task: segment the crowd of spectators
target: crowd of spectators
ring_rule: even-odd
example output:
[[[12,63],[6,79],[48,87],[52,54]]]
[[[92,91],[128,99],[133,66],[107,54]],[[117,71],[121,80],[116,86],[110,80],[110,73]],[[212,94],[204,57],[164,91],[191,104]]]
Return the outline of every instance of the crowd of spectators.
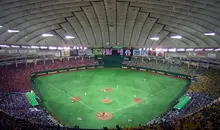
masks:
[[[150,122],[144,126],[139,125],[138,127],[132,128],[123,128],[126,129],[170,129],[168,130],[177,129],[206,129],[211,130],[217,128],[220,124],[220,100],[218,99],[213,102],[213,99],[220,97],[220,86],[218,82],[220,79],[220,71],[214,67],[215,68],[210,68],[210,66],[204,63],[199,64],[186,61],[178,59],[164,59],[132,57],[131,61],[124,61],[123,64],[130,66],[144,67],[149,68],[173,72],[190,75],[195,77],[197,79],[189,86],[188,94],[192,99],[190,103],[183,110],[179,111],[171,109],[166,114],[161,117],[155,119]],[[33,109],[29,104],[23,92],[30,91],[31,81],[31,73],[41,71],[83,66],[95,65],[98,63],[93,59],[71,58],[65,59],[43,60],[36,61],[32,63],[23,63],[15,65],[4,66],[0,67],[0,80],[1,84],[0,91],[5,92],[0,94],[0,109],[5,112],[0,111],[0,114],[3,115],[2,121],[0,118],[0,123],[6,121],[7,122],[12,121],[16,125],[15,117],[21,121],[27,121],[27,124],[24,126],[33,127],[34,125],[30,123],[39,124],[43,124],[49,126],[53,126],[57,124],[48,117],[48,113],[41,108]],[[2,123],[7,127],[8,123]],[[13,92],[20,92],[18,93],[11,93]],[[9,115],[5,114],[4,112],[8,113]],[[4,116],[7,119],[5,121]]]
[[[16,65],[14,64],[6,66],[0,66],[0,84],[1,82],[0,91],[0,108],[2,116],[0,122],[2,125],[3,123],[5,127],[11,128],[7,125],[12,125],[16,127],[16,122],[14,125],[13,122],[20,121],[21,124],[22,120],[24,122],[28,121],[26,125],[26,127],[28,126],[32,127],[29,122],[33,124],[41,125],[46,126],[56,126],[56,122],[50,118],[49,114],[43,109],[41,107],[37,107],[33,108],[33,107],[29,105],[28,101],[24,93],[31,90],[31,75],[34,71],[35,72],[65,68],[96,65],[97,63],[94,59],[90,58],[64,58],[66,59],[61,58],[63,59],[45,60],[36,60],[32,63],[21,63]],[[9,119],[4,119],[3,117],[7,118]],[[11,122],[11,124],[8,123]]]
[[[133,57],[131,60],[124,63],[125,64],[129,66],[133,66],[150,68],[160,70],[172,72],[189,75],[196,78],[196,82],[192,82],[191,86],[190,87],[189,92],[195,92],[206,93],[212,97],[216,98],[219,97],[220,97],[220,84],[218,84],[218,81],[220,81],[220,70],[215,67],[214,69],[212,66],[213,65],[208,65],[208,63],[201,63],[201,66],[200,63],[194,61],[192,62],[187,61],[178,59],[163,59],[149,58]]]
[[[93,59],[83,59],[85,60],[80,59],[70,58],[69,60],[67,59],[63,59],[49,60],[44,62],[41,60],[36,62],[36,64],[34,63],[25,63],[17,64],[17,68],[14,64],[6,66],[0,66],[0,80],[1,84],[0,91],[7,92],[23,92],[30,91],[31,87],[31,75],[33,72],[37,72],[41,71],[58,69],[65,68],[75,67],[84,66],[95,65],[97,64],[95,60]]]
[[[43,124],[46,126],[52,126],[56,125],[56,123],[51,121],[51,120],[48,115],[50,115],[44,111],[41,107],[38,107],[34,109],[29,103],[25,95],[25,93],[1,93],[0,96],[0,109],[5,112],[12,116],[17,118],[20,119],[27,120],[33,123],[39,124]]]
[[[209,63],[201,63],[194,61],[189,61],[177,59],[170,59],[164,60],[165,59],[148,58],[144,58],[132,57],[131,61],[126,62],[128,66],[134,66],[150,68],[155,69],[172,72],[190,75],[190,76],[195,77],[190,86],[188,92],[189,95],[192,99],[190,103],[184,109],[180,111],[174,110],[169,110],[162,118],[158,118],[157,121],[150,122],[147,128],[152,128],[157,129],[162,128],[166,128],[172,129],[176,128],[181,129],[200,129],[205,128],[210,130],[218,126],[219,126],[219,118],[220,112],[219,101],[211,105],[211,101],[216,98],[220,97],[220,87],[219,83],[220,79],[220,71],[216,65],[212,67],[214,65],[209,65]],[[207,105],[208,107],[204,109]]]
[[[145,129],[164,130],[219,130],[220,128],[220,100],[218,99],[217,99],[207,106],[204,107],[206,108],[201,109],[198,111],[190,115],[185,115],[185,117],[177,118],[171,120],[167,120],[163,118],[158,118],[155,120],[153,120],[146,125],[141,127],[141,129]],[[138,128],[133,128],[136,129]]]

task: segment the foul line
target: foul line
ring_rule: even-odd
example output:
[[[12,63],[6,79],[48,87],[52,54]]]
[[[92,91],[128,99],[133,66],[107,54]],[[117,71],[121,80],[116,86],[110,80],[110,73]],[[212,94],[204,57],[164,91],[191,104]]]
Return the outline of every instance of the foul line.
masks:
[[[78,102],[92,110],[98,112],[98,111],[86,104],[81,101],[78,101]],[[53,86],[49,83],[48,84],[49,86],[55,88],[60,91],[64,93],[64,95],[67,95],[64,91],[61,90]],[[71,97],[73,97],[69,95],[67,96]]]
[[[135,105],[138,105],[135,103],[131,103],[133,104],[130,104],[119,109],[118,109],[112,113],[115,113],[124,109],[129,108]],[[160,93],[161,92],[165,91],[167,88],[171,88],[169,87],[166,88],[161,90],[162,91],[157,91],[157,92],[149,96],[143,98],[143,100],[144,100],[152,96],[154,96]],[[173,86],[172,85],[172,87],[173,87]]]

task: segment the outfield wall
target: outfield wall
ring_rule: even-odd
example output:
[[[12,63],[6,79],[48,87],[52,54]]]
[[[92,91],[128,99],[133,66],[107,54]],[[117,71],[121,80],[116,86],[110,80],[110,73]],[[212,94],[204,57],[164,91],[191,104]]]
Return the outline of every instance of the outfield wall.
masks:
[[[32,73],[31,77],[32,76],[37,76],[48,75],[52,74],[61,73],[75,71],[80,70],[91,69],[100,68],[104,68],[105,66],[100,65],[96,65],[94,66],[83,66],[79,67],[65,68],[53,70],[50,70],[38,72]],[[182,74],[171,72],[160,70],[153,69],[144,67],[126,66],[121,66],[121,68],[126,69],[136,70],[149,72],[154,73],[165,75],[172,76],[185,79],[190,79],[191,77],[191,76],[183,74]]]
[[[190,79],[191,77],[191,76],[183,74],[182,74],[171,72],[160,70],[153,69],[144,67],[140,67],[130,66],[122,66],[122,68],[126,69],[137,70],[150,72],[164,75],[172,76],[185,79]]]

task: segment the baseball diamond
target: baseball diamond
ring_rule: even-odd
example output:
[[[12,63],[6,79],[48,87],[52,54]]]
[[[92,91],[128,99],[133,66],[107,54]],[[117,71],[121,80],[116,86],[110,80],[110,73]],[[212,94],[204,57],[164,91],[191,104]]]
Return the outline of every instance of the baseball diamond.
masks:
[[[41,105],[49,111],[56,119],[69,127],[73,127],[77,124],[84,128],[100,128],[104,126],[112,128],[117,124],[127,127],[145,123],[164,113],[170,108],[172,103],[185,88],[189,81],[187,80],[160,75],[156,75],[152,73],[133,70],[128,70],[117,68],[104,68],[102,69],[83,70],[37,77],[36,80],[36,90],[41,99]]]

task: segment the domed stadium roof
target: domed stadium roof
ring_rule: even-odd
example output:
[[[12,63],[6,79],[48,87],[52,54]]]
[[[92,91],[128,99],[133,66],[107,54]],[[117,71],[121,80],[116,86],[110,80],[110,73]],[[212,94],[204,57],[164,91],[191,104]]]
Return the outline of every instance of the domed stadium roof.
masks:
[[[220,1],[216,0],[0,0],[0,25],[2,26],[0,29],[0,40],[1,44],[16,44],[39,45],[75,46],[85,46],[89,47],[104,46],[110,43],[119,43],[119,45],[129,47],[184,47],[220,47]],[[51,35],[41,35],[46,33]]]

